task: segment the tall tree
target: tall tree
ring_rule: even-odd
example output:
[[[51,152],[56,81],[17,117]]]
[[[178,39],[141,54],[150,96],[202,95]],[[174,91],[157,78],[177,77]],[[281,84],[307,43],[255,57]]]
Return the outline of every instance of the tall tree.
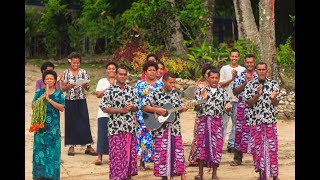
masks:
[[[168,27],[172,27],[173,28],[173,32],[167,37],[166,38],[167,43],[170,48],[170,50],[173,50],[174,54],[178,55],[182,55],[186,54],[186,49],[184,45],[183,44],[183,39],[184,41],[183,35],[180,28],[180,23],[178,20],[178,18],[176,14],[173,18],[168,18],[166,22]],[[167,0],[171,5],[173,8],[175,5],[175,0]]]
[[[213,40],[214,40],[213,36],[214,28],[214,23],[215,7],[215,0],[204,0],[204,4],[205,4],[208,10],[208,17],[206,19],[206,30],[205,35],[206,33],[207,40],[206,42],[211,45],[213,44]]]
[[[260,32],[261,50],[260,48],[261,54],[261,60],[262,62],[266,62],[270,68],[271,71],[269,71],[272,78],[280,81],[278,69],[278,64],[276,60],[276,54],[275,33],[275,25],[274,8],[275,0],[260,0],[259,3],[259,22],[260,26],[259,30]]]
[[[260,53],[260,57],[261,57],[260,61],[268,63],[271,78],[275,79],[281,82],[281,80],[279,77],[278,66],[277,62],[275,58],[276,49],[275,40],[275,25],[274,8],[275,0],[259,0],[259,31],[258,26],[255,21],[250,0],[233,0],[235,9],[237,23],[238,25],[238,33],[239,39],[248,39],[252,41],[257,49]]]
[[[255,20],[250,0],[233,0],[235,9],[236,19],[238,27],[238,35],[239,39],[250,39],[255,44],[256,48],[260,49],[260,41],[258,28],[256,23]]]

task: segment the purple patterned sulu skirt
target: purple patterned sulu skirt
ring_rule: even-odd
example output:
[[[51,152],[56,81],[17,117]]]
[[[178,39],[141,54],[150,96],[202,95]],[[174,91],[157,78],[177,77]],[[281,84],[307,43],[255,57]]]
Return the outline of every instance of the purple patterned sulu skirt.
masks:
[[[273,177],[278,176],[278,146],[277,131],[277,127],[275,123],[269,124],[262,123],[264,124],[254,126],[252,129],[253,143],[252,148],[252,152],[255,170],[257,173],[257,171],[261,171],[266,177]]]
[[[196,146],[196,159],[197,161],[204,160],[206,163],[207,167],[212,168],[213,166],[218,167],[221,161],[222,156],[223,140],[223,134],[222,117],[220,116],[204,116],[200,118],[200,121],[197,129]]]
[[[109,154],[110,168],[110,172],[109,176],[111,180],[116,180],[125,179],[129,177],[129,176],[133,176],[138,174],[137,165],[137,157],[136,144],[137,142],[135,134],[129,133],[118,133],[120,134],[110,135],[108,136],[109,144]]]
[[[171,177],[175,176],[179,176],[186,173],[186,171],[184,153],[182,137],[181,136],[177,136],[171,135],[171,127],[170,124],[162,135],[157,135],[155,138],[155,148],[154,171],[154,175],[158,177],[163,176]]]
[[[244,101],[240,101],[240,99],[237,106],[237,112],[235,128],[235,143],[234,145],[235,149],[243,153],[251,153],[250,141],[251,137],[250,132],[251,127],[247,125],[246,124],[246,119],[245,114],[246,106]]]

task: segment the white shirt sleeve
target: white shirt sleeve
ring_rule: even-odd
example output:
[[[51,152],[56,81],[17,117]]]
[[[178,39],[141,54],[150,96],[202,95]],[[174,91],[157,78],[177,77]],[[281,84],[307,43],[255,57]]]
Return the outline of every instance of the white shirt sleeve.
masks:
[[[220,70],[220,81],[218,82],[222,82],[226,80],[226,73],[225,66],[222,66]]]
[[[96,91],[102,91],[106,89],[106,88],[110,86],[110,85],[109,81],[105,78],[101,79],[98,81],[98,83],[96,89]]]

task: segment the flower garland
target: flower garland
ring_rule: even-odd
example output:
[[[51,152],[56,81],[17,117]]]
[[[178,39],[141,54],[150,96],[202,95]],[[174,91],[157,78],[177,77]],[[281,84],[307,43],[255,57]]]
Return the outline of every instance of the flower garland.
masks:
[[[43,97],[45,96],[43,95],[37,99],[34,103],[34,106],[32,115],[31,120],[31,124],[29,130],[29,132],[35,132],[39,130],[40,129],[44,128],[44,125],[46,117],[47,104],[45,99]]]

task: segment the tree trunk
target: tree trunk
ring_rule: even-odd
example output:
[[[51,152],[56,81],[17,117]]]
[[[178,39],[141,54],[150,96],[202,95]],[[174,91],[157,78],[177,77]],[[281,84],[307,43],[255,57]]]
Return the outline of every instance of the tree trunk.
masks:
[[[213,43],[214,37],[213,38],[214,30],[214,23],[215,7],[215,0],[204,0],[204,2],[208,10],[208,18],[206,20],[206,33],[205,31],[206,37],[206,42],[210,45],[214,44]]]
[[[239,39],[243,39],[246,38],[252,41],[257,49],[260,53],[260,61],[268,64],[269,70],[269,77],[278,81],[282,84],[279,73],[278,66],[276,59],[275,31],[275,23],[274,10],[275,0],[259,0],[259,32],[255,22],[251,4],[250,0],[233,0],[235,8],[237,22],[238,24]]]
[[[176,16],[172,18],[174,19],[169,18],[167,19],[167,23],[168,27],[172,27],[173,29],[173,33],[168,37],[166,37],[166,41],[168,42],[169,49],[174,52],[175,55],[182,55],[186,54],[186,49],[183,44],[183,39],[184,41],[183,35],[180,28],[180,22],[179,22],[177,17]],[[167,0],[171,5],[173,8],[175,5],[175,0]]]
[[[260,28],[261,52],[261,57],[260,61],[267,63],[267,64],[269,68],[269,74],[271,78],[276,80],[280,82],[278,66],[276,59],[275,30],[275,26],[274,7],[275,1],[273,0],[260,0],[259,5],[259,20]]]
[[[30,45],[25,44],[25,57],[28,58],[30,57]],[[28,39],[28,41],[29,41],[29,40]]]
[[[235,8],[236,19],[238,27],[238,35],[239,39],[247,39],[251,40],[254,44],[255,48],[259,51],[260,51],[260,41],[259,32],[256,24],[255,21],[250,0],[233,0],[233,1]]]

